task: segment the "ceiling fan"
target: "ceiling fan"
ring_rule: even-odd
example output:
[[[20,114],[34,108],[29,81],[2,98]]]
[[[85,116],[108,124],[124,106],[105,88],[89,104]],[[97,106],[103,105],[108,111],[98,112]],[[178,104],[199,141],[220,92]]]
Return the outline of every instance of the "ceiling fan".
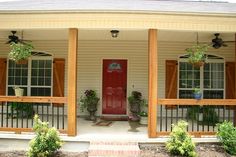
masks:
[[[211,42],[212,48],[213,46],[216,50],[217,49],[223,46],[223,47],[227,47],[228,45],[225,43],[232,42],[236,42],[234,41],[223,41],[222,38],[218,37],[220,36],[220,33],[215,33],[214,36],[215,34],[215,38],[212,39],[212,44]]]
[[[16,36],[17,31],[11,31],[12,34],[8,36],[8,40],[9,39],[6,43],[7,44],[9,44],[13,42],[16,43],[21,43],[25,44],[25,42],[32,42],[28,40],[23,40],[23,30],[21,36],[22,36],[21,40],[18,36]]]

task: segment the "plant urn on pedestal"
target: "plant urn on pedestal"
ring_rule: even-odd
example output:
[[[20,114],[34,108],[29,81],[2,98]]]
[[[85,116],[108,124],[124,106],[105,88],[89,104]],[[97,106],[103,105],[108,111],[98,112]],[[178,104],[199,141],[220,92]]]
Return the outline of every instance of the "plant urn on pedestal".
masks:
[[[131,96],[128,97],[130,112],[131,112],[134,119],[138,119],[139,121],[139,117],[138,115],[140,112],[140,107],[143,100],[142,99],[142,94],[140,92],[136,91],[132,91]]]
[[[128,120],[130,128],[128,131],[133,132],[138,132],[137,128],[138,126],[139,118],[137,119],[138,118],[131,113],[128,118]]]
[[[96,117],[95,114],[97,110],[97,107],[99,99],[97,96],[96,92],[93,90],[87,90],[85,91],[83,96],[81,96],[80,101],[80,109],[83,113],[86,108],[89,113],[89,117],[86,118],[86,120],[96,121]]]

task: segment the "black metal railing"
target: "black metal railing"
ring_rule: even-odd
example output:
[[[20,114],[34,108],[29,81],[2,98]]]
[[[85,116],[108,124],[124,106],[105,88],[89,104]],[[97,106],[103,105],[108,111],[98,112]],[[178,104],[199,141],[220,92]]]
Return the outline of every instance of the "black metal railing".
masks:
[[[0,124],[0,128],[32,128],[33,126],[33,118],[35,114],[38,114],[40,119],[43,121],[45,121],[49,122],[49,125],[58,129],[62,130],[66,130],[66,126],[65,121],[66,123],[65,105],[60,103],[61,104],[51,103],[39,103],[29,102],[31,103],[25,102],[0,102],[0,119],[1,117]]]
[[[157,132],[168,132],[172,131],[172,129],[171,124],[175,124],[180,120],[184,120],[188,122],[188,126],[187,130],[190,132],[216,132],[217,130],[217,124],[226,120],[233,122],[235,126],[236,125],[235,114],[235,106],[219,105],[170,105],[172,106],[166,105],[158,105],[158,115],[157,128]]]

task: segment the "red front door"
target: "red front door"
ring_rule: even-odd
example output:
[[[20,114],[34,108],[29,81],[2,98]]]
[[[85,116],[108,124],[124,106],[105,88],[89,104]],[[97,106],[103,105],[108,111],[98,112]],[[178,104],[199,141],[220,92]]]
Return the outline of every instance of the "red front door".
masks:
[[[126,114],[126,97],[127,77],[127,60],[110,60],[107,59],[103,60],[103,106],[102,113],[105,114]]]

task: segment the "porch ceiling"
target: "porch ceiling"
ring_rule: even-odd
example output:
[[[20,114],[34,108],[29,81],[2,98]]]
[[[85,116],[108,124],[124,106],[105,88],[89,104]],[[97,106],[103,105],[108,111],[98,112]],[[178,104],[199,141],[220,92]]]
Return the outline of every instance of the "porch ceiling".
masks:
[[[79,40],[134,40],[148,40],[148,31],[143,29],[144,30],[140,30],[122,29],[120,30],[118,38],[112,38],[110,32],[111,31],[107,29],[102,30],[88,29],[80,29],[79,32]],[[29,40],[67,40],[68,38],[68,30],[66,29],[45,29],[41,30],[23,30],[23,34],[21,30],[17,30],[17,36]],[[196,32],[173,31],[159,30],[158,33],[158,41],[164,41],[185,42],[196,42]],[[234,41],[235,39],[235,33],[215,32],[198,32],[200,42],[211,42],[211,41],[214,37],[214,33],[220,33],[220,37],[225,41]],[[8,36],[11,35],[11,30],[0,30],[0,40],[6,41],[8,40]]]

